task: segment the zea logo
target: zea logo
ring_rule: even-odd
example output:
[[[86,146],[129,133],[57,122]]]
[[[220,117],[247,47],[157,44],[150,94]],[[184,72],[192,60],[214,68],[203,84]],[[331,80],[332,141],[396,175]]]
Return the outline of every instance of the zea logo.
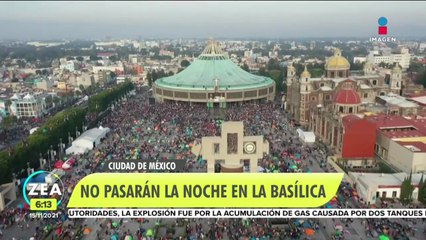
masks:
[[[41,170],[33,173],[25,180],[23,187],[23,196],[27,204],[30,205],[30,210],[42,211],[49,210],[56,210],[61,203],[63,198],[64,192],[64,186],[59,176],[55,173]]]
[[[379,17],[377,23],[378,21],[378,27],[377,34],[380,36],[376,37],[370,37],[370,41],[373,42],[396,42],[396,38],[394,37],[386,36],[388,33],[388,19],[385,17]]]

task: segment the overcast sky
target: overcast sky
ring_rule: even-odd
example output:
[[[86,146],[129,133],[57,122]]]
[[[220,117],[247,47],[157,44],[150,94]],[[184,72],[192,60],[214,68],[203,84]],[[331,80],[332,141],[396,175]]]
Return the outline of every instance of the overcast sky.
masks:
[[[378,18],[383,16],[388,18],[388,35],[398,37],[426,37],[426,2],[0,2],[0,39],[57,39],[68,38],[103,39],[108,36],[115,38],[206,38],[210,37],[221,38],[287,38],[310,37],[364,37],[377,36]]]

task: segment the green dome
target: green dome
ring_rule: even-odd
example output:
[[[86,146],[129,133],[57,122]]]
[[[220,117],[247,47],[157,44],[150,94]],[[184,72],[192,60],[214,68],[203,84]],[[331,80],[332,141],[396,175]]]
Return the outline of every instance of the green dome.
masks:
[[[175,75],[159,79],[154,84],[158,87],[192,90],[210,90],[218,86],[220,90],[249,89],[265,87],[274,84],[273,80],[269,78],[252,74],[245,71],[232,61],[228,57],[227,53],[223,52],[220,48],[214,41],[210,41],[210,43],[199,57],[189,66],[181,72]]]

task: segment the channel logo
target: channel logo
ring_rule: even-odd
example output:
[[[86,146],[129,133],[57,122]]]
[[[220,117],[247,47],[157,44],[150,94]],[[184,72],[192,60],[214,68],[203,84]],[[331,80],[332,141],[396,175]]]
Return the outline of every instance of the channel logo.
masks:
[[[55,173],[41,170],[33,173],[28,177],[24,183],[23,188],[23,196],[26,202],[30,206],[30,210],[39,211],[44,211],[48,210],[55,211],[62,201],[65,192],[64,185],[59,176]]]
[[[379,27],[378,28],[378,34],[381,35],[387,35],[388,33],[387,25],[388,21],[386,17],[380,17],[378,20]]]
[[[388,28],[387,23],[388,25],[388,19],[385,17],[379,17],[377,23],[378,21],[378,29],[377,31],[378,35],[376,36],[370,37],[370,42],[397,42],[397,40],[396,38],[392,36],[388,36]]]

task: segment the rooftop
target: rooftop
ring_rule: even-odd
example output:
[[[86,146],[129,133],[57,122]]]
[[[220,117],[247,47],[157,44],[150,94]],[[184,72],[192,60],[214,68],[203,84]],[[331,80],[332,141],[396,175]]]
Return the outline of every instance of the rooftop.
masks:
[[[422,142],[418,141],[414,142],[404,142],[398,141],[396,142],[402,146],[406,147],[408,149],[413,152],[426,152],[426,144]]]
[[[267,77],[255,75],[245,71],[231,60],[226,53],[221,50],[219,45],[214,41],[210,41],[208,45],[200,56],[183,71],[175,75],[159,79],[154,84],[161,87],[179,89],[204,90],[208,89],[211,90],[217,86],[220,90],[233,89],[256,89],[273,85],[274,81]]]
[[[409,100],[413,101],[421,105],[426,106],[426,94],[425,96],[421,96],[409,98]]]
[[[360,88],[363,89],[371,89],[371,87],[365,84],[360,84]]]
[[[401,172],[401,173],[388,174],[376,173],[366,173],[350,172],[349,174],[352,178],[357,179],[363,184],[374,187],[377,186],[377,187],[396,186],[400,186],[405,178],[409,176],[405,173]],[[418,173],[412,175],[412,184],[417,186],[419,182],[422,175],[422,174]]]
[[[345,128],[350,127],[352,124],[353,123],[357,121],[363,119],[361,118],[356,115],[352,114],[353,115],[347,115],[342,118],[343,124]]]
[[[420,137],[424,136],[426,135],[417,130],[400,130],[398,131],[383,131],[382,133],[386,136],[393,139],[396,138],[403,138]]]
[[[420,131],[425,134],[426,134],[426,119],[413,119],[409,121]]]
[[[341,89],[335,94],[334,98],[334,102],[340,104],[352,104],[350,105],[356,104],[360,104],[361,102],[360,98],[357,92],[353,89]]]
[[[394,128],[414,127],[412,123],[408,120],[400,116],[396,115],[391,115],[380,114],[376,115],[373,115],[365,117],[370,121],[376,124],[376,125],[379,129]]]
[[[394,105],[405,108],[410,108],[417,107],[419,106],[415,103],[409,101],[405,98],[401,96],[394,94],[389,94],[386,96],[377,96],[384,101],[389,104]]]

